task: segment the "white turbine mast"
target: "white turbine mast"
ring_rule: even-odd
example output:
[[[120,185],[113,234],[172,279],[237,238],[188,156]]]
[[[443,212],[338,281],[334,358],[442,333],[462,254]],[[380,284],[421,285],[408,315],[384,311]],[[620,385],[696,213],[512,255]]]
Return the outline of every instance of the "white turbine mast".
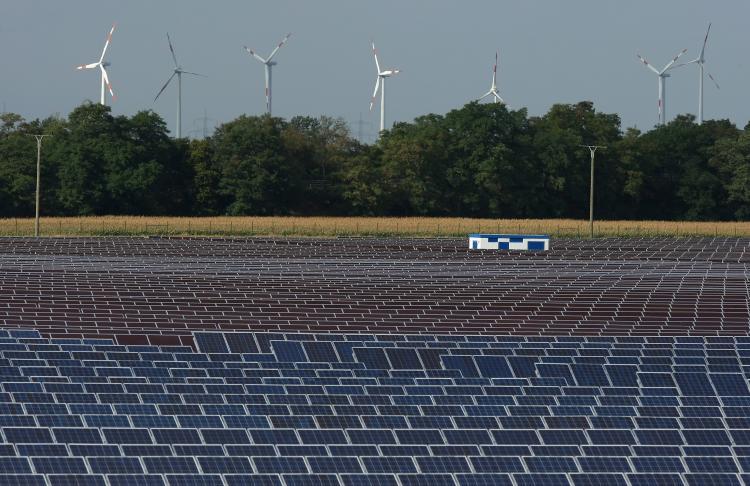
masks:
[[[660,125],[666,124],[666,108],[665,104],[666,96],[666,78],[670,76],[669,71],[676,67],[675,64],[678,59],[688,51],[684,49],[679,53],[668,63],[660,71],[654,67],[645,59],[639,54],[637,56],[641,62],[658,76],[659,80],[658,116]]]
[[[495,102],[499,103],[506,104],[502,97],[500,95],[497,87],[496,80],[497,76],[498,60],[499,55],[496,51],[495,59],[495,63],[493,67],[492,83],[489,91],[476,100],[479,101],[491,96]]]
[[[108,90],[114,102],[116,100],[106,69],[106,68],[112,64],[104,60],[107,50],[111,42],[112,37],[116,24],[113,25],[108,35],[99,60],[93,63],[77,66],[77,70],[92,69],[99,68],[101,73],[101,83],[100,104],[106,105],[105,94],[106,90]]]
[[[371,42],[377,71],[376,83],[370,105],[370,111],[372,111],[379,88],[381,92],[380,105],[380,132],[385,131],[385,85],[386,78],[390,77],[399,73],[400,69],[389,69],[381,70],[374,42]]]
[[[696,59],[680,65],[681,66],[692,64],[697,64],[699,67],[699,87],[698,110],[697,120],[698,118],[698,124],[702,124],[704,119],[703,112],[703,106],[704,90],[703,86],[704,76],[705,52],[707,41],[711,26],[711,23],[709,23],[707,31],[705,35],[703,44],[699,55]],[[719,90],[719,85],[712,75],[708,72],[708,76],[717,88]]]
[[[246,46],[244,46],[244,49],[257,60],[264,64],[265,72],[265,93],[267,113],[270,115],[272,114],[272,67],[278,64],[272,60],[278,51],[287,41],[292,34],[289,32],[275,48],[267,58],[263,58],[254,51]]]
[[[182,93],[181,84],[182,74],[186,74],[190,75],[203,77],[204,75],[198,73],[190,72],[183,70],[181,65],[178,63],[174,49],[169,34],[167,33],[168,44],[175,67],[172,74],[154,98],[154,103],[164,91],[175,76],[177,76],[178,88],[177,115],[176,138],[181,138],[182,116]]]

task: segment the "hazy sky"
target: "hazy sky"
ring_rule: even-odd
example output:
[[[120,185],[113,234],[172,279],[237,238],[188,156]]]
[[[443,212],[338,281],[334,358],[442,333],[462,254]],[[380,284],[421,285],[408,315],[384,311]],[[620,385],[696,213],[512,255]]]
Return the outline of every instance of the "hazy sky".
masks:
[[[388,82],[388,122],[407,121],[425,113],[445,113],[488,91],[495,49],[500,49],[499,81],[501,94],[513,108],[527,107],[531,115],[544,114],[553,103],[592,100],[598,110],[621,114],[624,127],[651,128],[657,121],[657,76],[638,62],[636,52],[660,68],[684,47],[689,49],[683,60],[696,57],[709,21],[713,23],[707,51],[707,69],[722,86],[718,91],[706,80],[705,118],[730,118],[742,128],[750,117],[747,92],[750,75],[748,55],[750,4],[747,0],[523,0],[513,2],[496,0],[306,0],[240,1],[220,0],[0,0],[0,104],[31,119],[54,113],[65,114],[86,99],[99,100],[99,73],[75,71],[75,65],[97,61],[111,23],[118,22],[107,58],[112,64],[108,71],[118,98],[112,109],[117,114],[132,114],[141,109],[155,109],[175,128],[177,86],[170,87],[155,104],[153,98],[173,70],[165,33],[171,34],[179,60],[185,69],[207,74],[207,78],[183,78],[183,134],[200,129],[204,108],[210,118],[222,123],[243,114],[261,114],[265,109],[262,66],[241,48],[246,44],[266,56],[287,31],[294,34],[277,56],[274,71],[274,115],[288,117],[298,114],[341,116],[351,123],[355,135],[360,114],[373,134],[378,124],[378,110],[368,111],[376,72],[368,41],[375,40],[384,66],[400,68],[402,73]],[[675,71],[667,83],[667,115],[697,112],[698,67],[688,66]]]

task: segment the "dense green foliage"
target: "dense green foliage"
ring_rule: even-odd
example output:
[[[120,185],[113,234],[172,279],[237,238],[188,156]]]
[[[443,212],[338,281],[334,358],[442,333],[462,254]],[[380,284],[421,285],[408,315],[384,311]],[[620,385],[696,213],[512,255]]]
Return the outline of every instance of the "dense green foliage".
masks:
[[[137,214],[142,215],[415,215],[519,218],[584,217],[588,214],[589,152],[582,144],[606,145],[596,156],[596,200],[599,219],[660,219],[727,220],[750,218],[750,127],[741,130],[726,120],[696,124],[691,116],[681,116],[665,126],[643,133],[631,128],[623,132],[618,115],[598,113],[588,101],[572,105],[555,105],[543,117],[528,117],[525,110],[509,111],[502,105],[472,103],[444,115],[425,115],[409,123],[398,123],[372,146],[356,142],[342,121],[329,118],[296,117],[287,121],[279,118],[243,116],[220,126],[212,136],[203,140],[171,139],[162,118],[148,110],[129,117],[112,115],[108,107],[88,103],[75,109],[66,119],[52,118],[27,122],[12,112],[0,115],[0,217],[30,216],[34,209],[36,142],[30,133],[46,133],[42,156],[43,215]]]

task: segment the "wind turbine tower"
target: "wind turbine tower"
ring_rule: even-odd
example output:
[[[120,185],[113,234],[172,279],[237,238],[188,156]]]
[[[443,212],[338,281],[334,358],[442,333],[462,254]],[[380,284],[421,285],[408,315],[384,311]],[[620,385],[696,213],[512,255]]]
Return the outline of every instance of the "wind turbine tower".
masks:
[[[660,70],[659,70],[654,67],[645,59],[639,54],[637,56],[641,62],[658,76],[659,80],[659,88],[658,111],[659,124],[664,125],[666,124],[666,108],[665,104],[666,96],[666,78],[671,75],[667,72],[675,67],[676,62],[688,49],[684,49],[678,54]]]
[[[176,138],[181,138],[182,116],[182,96],[181,83],[182,75],[185,74],[196,76],[204,76],[204,75],[183,70],[181,66],[177,61],[176,56],[169,34],[167,33],[168,44],[175,67],[172,74],[154,98],[154,103],[164,91],[175,76],[177,76],[178,89],[177,114]]]
[[[115,29],[115,25],[114,23],[107,37],[99,60],[93,63],[77,66],[78,70],[92,69],[99,68],[101,73],[101,85],[100,104],[106,105],[105,94],[106,93],[105,89],[108,89],[113,101],[116,99],[106,70],[111,64],[105,61],[104,60],[107,50],[111,42],[112,36]]]
[[[704,100],[704,74],[705,52],[707,41],[711,26],[710,22],[709,24],[699,56],[697,58],[682,65],[695,64],[699,65],[699,88],[698,111],[698,123],[702,125],[704,118],[703,114]],[[719,85],[711,74],[712,73],[708,73],[708,76],[717,88],[719,90]]]
[[[479,101],[491,96],[495,102],[505,104],[504,100],[499,94],[496,82],[497,75],[498,59],[498,52],[496,52],[495,63],[493,67],[493,71],[491,87],[489,91],[476,100]]]
[[[370,111],[373,108],[379,89],[381,90],[380,118],[380,132],[385,131],[385,87],[387,78],[397,74],[401,71],[397,69],[389,69],[381,70],[374,42],[372,42],[372,46],[377,72],[376,83],[370,105]]]
[[[287,41],[291,35],[289,32],[282,40],[271,53],[267,58],[263,58],[254,51],[246,46],[243,47],[247,52],[264,65],[265,71],[265,92],[267,112],[270,116],[272,113],[272,67],[278,64],[272,60],[278,51]]]

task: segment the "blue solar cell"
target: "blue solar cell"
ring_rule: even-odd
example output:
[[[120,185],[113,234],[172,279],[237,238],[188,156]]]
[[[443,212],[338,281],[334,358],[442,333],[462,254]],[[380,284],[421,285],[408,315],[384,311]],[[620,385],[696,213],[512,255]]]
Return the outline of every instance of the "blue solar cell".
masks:
[[[225,340],[224,334],[218,333],[199,333],[195,333],[195,339],[198,349],[203,353],[228,353],[229,349]]]
[[[132,457],[91,457],[87,459],[92,473],[113,474],[141,474],[143,471],[138,458]]]
[[[220,475],[213,475],[203,474],[199,475],[177,474],[173,474],[165,476],[170,486],[225,486]]]
[[[254,430],[248,430],[254,443],[259,444],[298,444],[299,442],[296,434],[294,430],[281,429],[271,430],[256,429]]]
[[[103,443],[101,436],[97,429],[87,428],[56,428],[51,431],[54,433],[55,441],[59,443],[93,444],[99,444]]]
[[[328,474],[313,474],[309,475],[284,475],[283,478],[287,486],[339,486],[340,484],[336,475]]]
[[[271,347],[278,360],[284,362],[303,362],[308,361],[301,343],[292,341],[271,341]]]
[[[124,474],[122,475],[108,475],[107,478],[111,486],[165,486],[165,483],[161,476],[157,475],[131,474]]]
[[[341,480],[345,486],[397,486],[398,482],[394,475],[378,474],[346,474],[341,476]]]
[[[684,460],[691,473],[735,473],[739,472],[737,465],[732,457],[716,457],[693,456],[689,457],[685,457]]]
[[[200,432],[205,444],[249,444],[251,443],[245,429],[202,429]]]
[[[750,396],[750,391],[748,387],[746,378],[742,374],[728,373],[719,373],[715,374],[710,374],[709,377],[718,395],[723,397],[726,396]]]
[[[357,361],[364,364],[367,369],[389,369],[390,367],[388,360],[383,349],[375,348],[354,347],[352,350],[354,358]]]
[[[254,335],[253,333],[224,333],[224,337],[229,349],[229,352],[234,353],[258,353],[258,348],[255,342]]]
[[[685,469],[680,458],[681,457],[657,456],[646,456],[644,457],[633,457],[631,460],[636,472],[651,473],[667,473],[671,472],[680,473],[685,471]]]
[[[254,457],[253,462],[258,473],[294,473],[303,474],[308,473],[307,467],[303,458],[299,457]]]
[[[415,457],[416,461],[420,469],[424,473],[462,473],[471,472],[471,468],[465,457],[457,456],[433,456],[429,457]]]
[[[121,444],[152,444],[152,440],[150,435],[148,429],[124,428],[112,428],[108,429],[101,429],[108,443]]]
[[[604,368],[600,365],[578,364],[571,365],[571,370],[577,382],[581,386],[611,386],[610,382]]]
[[[336,474],[345,473],[359,473],[363,472],[358,460],[356,457],[307,457],[307,461],[312,472],[315,473],[332,473]]]
[[[491,432],[496,444],[507,444],[532,445],[541,443],[540,439],[535,430],[520,430],[507,429],[503,430],[492,430]]]
[[[605,484],[609,486],[627,486],[628,482],[623,474],[603,473],[585,474],[572,474],[571,477],[573,483],[577,486],[599,486]]]
[[[32,472],[28,459],[24,457],[0,457],[0,470],[4,474],[28,474]]]
[[[499,356],[476,356],[474,360],[479,370],[480,376],[491,378],[513,378],[514,375],[505,357]]]
[[[339,360],[334,347],[332,343],[328,342],[310,341],[302,343],[302,344],[307,356],[311,362],[323,362],[327,363],[338,362]]]
[[[570,430],[560,429],[558,430],[540,430],[539,432],[545,444],[550,445],[580,445],[588,443],[587,438],[583,430],[573,429]]]
[[[2,429],[6,441],[10,443],[50,443],[54,442],[51,433],[49,429],[35,428],[21,428],[7,427]]]
[[[578,462],[582,471],[587,472],[614,473],[624,473],[631,472],[631,468],[626,458],[620,457],[610,457],[599,456],[595,457],[579,457]]]
[[[631,431],[626,429],[625,430],[611,429],[607,429],[603,430],[587,430],[586,432],[592,444],[607,444],[630,445],[634,445],[636,442]]]
[[[479,371],[474,360],[471,356],[457,355],[443,355],[441,358],[444,369],[454,369],[460,371],[463,377],[479,377]]]
[[[716,393],[713,388],[705,373],[675,373],[674,378],[683,396],[712,396]]]
[[[628,365],[623,364],[619,365],[605,365],[604,368],[608,375],[613,387],[634,387],[638,386],[637,375],[638,367],[634,365]]]
[[[20,474],[17,475],[13,474],[7,474],[0,472],[0,484],[7,486],[47,486],[44,475]]]
[[[533,456],[523,458],[529,471],[539,473],[565,473],[578,472],[578,468],[574,459],[570,457],[552,456]]]
[[[224,476],[227,486],[244,486],[250,484],[254,486],[282,486],[281,479],[276,475],[266,475],[254,474],[252,475],[226,475]]]
[[[524,467],[519,457],[511,457],[496,456],[492,457],[470,457],[469,459],[475,471],[479,473],[493,473],[495,472],[506,473],[525,472]]]
[[[192,457],[149,456],[142,459],[146,468],[149,473],[168,474],[198,474],[198,469]]]
[[[198,459],[203,473],[220,474],[237,474],[252,473],[254,472],[251,464],[248,458],[242,457],[199,457]]]
[[[32,460],[35,472],[46,474],[68,474],[87,473],[87,469],[84,461],[82,458],[74,457],[33,457]]]
[[[689,485],[705,485],[738,486],[745,484],[746,483],[740,481],[736,474],[703,473],[699,473],[697,474],[685,474],[685,479]]]
[[[170,428],[166,429],[150,429],[157,444],[201,444],[202,442],[197,430],[193,429],[179,429]]]
[[[405,474],[397,476],[403,486],[453,486],[456,484],[450,474],[429,474],[423,473],[417,475]]]
[[[64,444],[16,444],[16,447],[20,456],[25,456],[32,457],[36,456],[47,457],[58,457],[67,456],[68,452]]]
[[[352,444],[396,444],[396,439],[391,430],[371,429],[353,429],[347,430],[347,434]]]

